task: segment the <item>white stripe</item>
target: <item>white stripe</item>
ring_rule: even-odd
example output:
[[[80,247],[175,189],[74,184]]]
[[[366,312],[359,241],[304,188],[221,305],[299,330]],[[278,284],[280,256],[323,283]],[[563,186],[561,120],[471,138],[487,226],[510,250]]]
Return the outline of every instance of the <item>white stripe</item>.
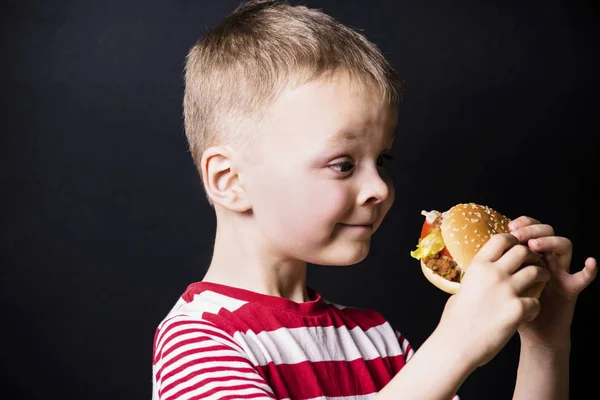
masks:
[[[159,339],[156,345],[156,349],[161,349],[167,340],[173,337],[174,334],[180,331],[188,329],[205,329],[214,331],[218,331],[211,324],[205,321],[196,319],[186,315],[179,315],[169,319],[159,328]]]
[[[202,361],[205,359],[211,357],[222,357],[231,356],[245,358],[244,356],[236,352],[232,351],[211,351],[207,352],[198,352],[184,357],[168,365],[168,360],[165,359],[160,365],[160,367],[165,366],[161,373],[161,376],[165,376],[170,372],[191,361],[196,361],[196,363],[202,363],[202,367],[205,368],[208,362]],[[222,361],[217,362],[217,366],[223,365],[225,363]],[[251,367],[246,362],[244,365],[246,368]],[[244,362],[240,360],[238,362],[243,364]],[[188,367],[186,371],[189,369]]]
[[[178,346],[182,342],[189,339],[201,338],[210,339],[185,345],[183,347],[195,346],[204,348],[207,347],[219,345],[223,345],[235,351],[241,352],[242,350],[236,343],[230,335],[231,340],[222,339],[222,337],[211,335],[205,332],[192,332],[176,335],[172,335],[169,331],[169,339],[168,343],[164,343],[164,348],[161,349],[161,354],[165,354],[171,349]],[[179,329],[173,333],[178,331],[182,331],[186,329],[195,328],[191,326],[187,326],[187,328]],[[180,352],[178,349],[172,351],[175,353]],[[167,357],[172,358],[171,353]],[[205,328],[196,327],[203,330]],[[210,331],[217,332],[212,330]]]
[[[239,395],[244,394],[270,392],[272,391],[266,384],[262,384],[245,380],[231,379],[231,380],[212,382],[205,384],[195,390],[188,392],[177,397],[177,400],[185,400],[205,393],[213,389],[217,388],[221,389],[216,393],[221,397],[223,397],[227,391],[228,387],[246,384],[254,385],[256,387],[245,389],[237,389],[228,392]],[[203,379],[203,375],[192,379],[171,389],[170,391],[163,393],[162,397],[166,398],[184,389],[194,385]]]
[[[215,361],[205,362],[199,359],[198,365],[199,363],[203,369],[208,369],[216,367],[233,368],[247,368],[249,367],[248,363],[240,361],[229,361],[225,362],[221,361]],[[175,375],[179,377],[187,375],[187,368],[181,372]],[[161,373],[161,377],[165,377],[165,373]],[[180,366],[182,363],[178,363],[175,365]],[[162,383],[161,386],[165,386]],[[159,369],[157,367],[157,372]]]
[[[250,389],[238,390],[233,391],[229,390],[220,391],[206,398],[208,400],[217,400],[227,396],[236,395],[243,395],[259,393],[264,393],[256,389],[248,388]],[[252,399],[263,400],[273,400],[273,398],[266,395],[263,397],[257,397]]]
[[[258,373],[254,371],[250,372],[242,372],[234,370],[228,369],[229,370],[224,370],[208,372],[203,373],[199,375],[202,378],[199,380],[217,378],[222,377],[237,378],[246,381],[246,379],[256,379],[262,381],[263,379]],[[178,373],[178,378],[170,379],[163,381],[162,386],[166,386],[173,381],[178,379],[180,377],[186,376],[193,373],[207,369],[207,366],[204,364],[196,364],[186,369],[179,374]],[[223,362],[218,365],[215,365],[220,367],[223,366]],[[246,363],[243,367],[249,367]]]
[[[403,338],[403,340],[401,344],[402,351],[405,356],[405,360],[407,361],[411,358],[414,353],[414,349],[411,348],[408,352],[409,343],[410,344],[407,339]]]
[[[340,310],[345,310],[343,309],[347,308],[349,307],[340,304],[334,303],[333,303],[326,301],[327,304],[331,305]]]
[[[209,313],[218,314],[221,309],[225,309],[231,312],[235,311],[247,303],[247,301],[243,301],[208,290],[194,295],[194,296],[192,301],[181,305],[178,311],[192,315],[197,315],[200,319],[203,313],[207,312]]]
[[[376,393],[373,393],[365,395],[349,396],[327,397],[324,396],[307,399],[305,400],[361,400],[372,399],[373,397]]]
[[[406,354],[405,355],[405,361],[407,362],[411,359],[414,354],[414,349],[411,348],[409,352]]]
[[[162,324],[163,325],[169,321],[167,320],[174,316],[179,314],[178,310],[179,310],[181,306],[185,304],[186,302],[183,298],[179,297],[177,301],[175,303],[171,308],[170,310],[163,319],[161,323],[160,325],[159,323],[159,328],[162,328]]]
[[[265,331],[257,334],[249,330],[245,333],[236,332],[233,337],[244,349],[250,360],[257,365],[263,366],[271,362],[278,364],[294,364],[306,361],[316,362],[323,361],[351,361],[357,359],[371,360],[381,357],[402,355],[402,350],[388,324],[384,324],[371,328],[365,332],[358,327],[349,330],[344,326],[338,328],[334,327],[303,327],[290,329],[282,328],[272,331]]]
[[[243,349],[239,347],[235,348],[236,344],[232,336],[221,330],[216,328],[206,321],[198,320],[187,317],[183,317],[179,318],[174,318],[170,324],[163,329],[168,328],[171,324],[179,322],[185,322],[185,323],[174,327],[163,335],[157,344],[157,352],[163,353],[177,343],[182,340],[179,336],[174,340],[170,340],[167,346],[163,349],[167,341],[177,335],[178,332],[190,329],[201,329],[205,332],[194,332],[189,334],[193,337],[204,337],[209,338],[218,344],[222,344],[240,351]],[[224,339],[220,336],[225,336],[231,340]],[[189,335],[185,334],[181,337]]]

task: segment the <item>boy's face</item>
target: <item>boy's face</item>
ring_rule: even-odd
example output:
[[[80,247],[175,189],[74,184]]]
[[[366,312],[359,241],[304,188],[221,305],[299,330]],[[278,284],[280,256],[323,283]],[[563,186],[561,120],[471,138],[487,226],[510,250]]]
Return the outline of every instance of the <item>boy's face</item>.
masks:
[[[394,187],[386,172],[385,155],[392,145],[397,119],[396,109],[382,103],[377,92],[360,91],[343,75],[336,75],[331,79],[314,81],[298,88],[284,91],[270,110],[259,128],[261,133],[250,157],[253,161],[244,168],[243,184],[250,198],[260,237],[276,255],[322,265],[350,265],[363,260],[368,253],[371,237],[377,229],[394,201]]]

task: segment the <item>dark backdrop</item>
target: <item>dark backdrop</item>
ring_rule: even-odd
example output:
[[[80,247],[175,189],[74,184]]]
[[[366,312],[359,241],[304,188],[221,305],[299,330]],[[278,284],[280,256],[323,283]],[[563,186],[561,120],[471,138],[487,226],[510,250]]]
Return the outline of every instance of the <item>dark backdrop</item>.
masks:
[[[1,295],[2,391],[13,390],[11,399],[150,399],[151,389],[151,351],[154,328],[190,282],[201,279],[210,258],[215,222],[186,147],[181,114],[183,60],[190,45],[236,6],[238,1],[13,1],[1,3],[1,174],[2,178]],[[579,269],[588,255],[598,256],[598,238],[592,233],[598,201],[591,191],[598,188],[598,153],[597,8],[582,1],[321,1],[304,1],[363,31],[388,56],[407,82],[392,170],[398,191],[396,204],[373,241],[371,255],[361,264],[346,268],[310,266],[309,283],[333,301],[356,306],[378,308],[418,347],[434,328],[448,296],[427,283],[408,251],[414,249],[422,220],[421,209],[443,209],[462,201],[483,202],[513,217],[526,213],[554,225],[557,233],[574,240],[574,268]],[[572,399],[597,387],[596,361],[600,355],[591,325],[597,315],[598,282],[580,296],[573,327]],[[519,352],[516,337],[496,359],[473,374],[459,391],[465,399],[510,399]],[[441,371],[431,369],[432,383]]]

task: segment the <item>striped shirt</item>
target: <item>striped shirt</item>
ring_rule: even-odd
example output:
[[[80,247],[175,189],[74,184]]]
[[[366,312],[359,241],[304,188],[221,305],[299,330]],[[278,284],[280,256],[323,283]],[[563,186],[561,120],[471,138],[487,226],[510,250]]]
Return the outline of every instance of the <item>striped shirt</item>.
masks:
[[[413,350],[407,340],[389,324],[383,316],[373,310],[345,307],[327,302],[316,292],[308,290],[312,300],[302,303],[209,282],[197,282],[190,285],[156,329],[153,348],[153,400],[232,399],[316,399],[357,400],[370,398],[387,384],[412,356]]]

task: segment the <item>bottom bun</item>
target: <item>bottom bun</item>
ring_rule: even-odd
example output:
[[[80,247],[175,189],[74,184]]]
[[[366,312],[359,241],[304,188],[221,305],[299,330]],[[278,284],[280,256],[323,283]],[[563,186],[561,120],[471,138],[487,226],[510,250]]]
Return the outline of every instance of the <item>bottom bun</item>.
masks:
[[[457,282],[450,281],[437,274],[431,269],[427,267],[425,263],[421,261],[421,265],[422,271],[426,278],[435,286],[445,292],[451,294],[456,294],[461,284]]]
[[[450,281],[437,274],[424,263],[421,260],[420,264],[424,275],[428,280],[432,284],[443,291],[450,294],[456,294],[460,287],[460,283],[456,282]],[[530,287],[523,295],[526,297],[530,297],[534,298],[539,299],[541,293],[545,286],[546,282],[538,282]]]

